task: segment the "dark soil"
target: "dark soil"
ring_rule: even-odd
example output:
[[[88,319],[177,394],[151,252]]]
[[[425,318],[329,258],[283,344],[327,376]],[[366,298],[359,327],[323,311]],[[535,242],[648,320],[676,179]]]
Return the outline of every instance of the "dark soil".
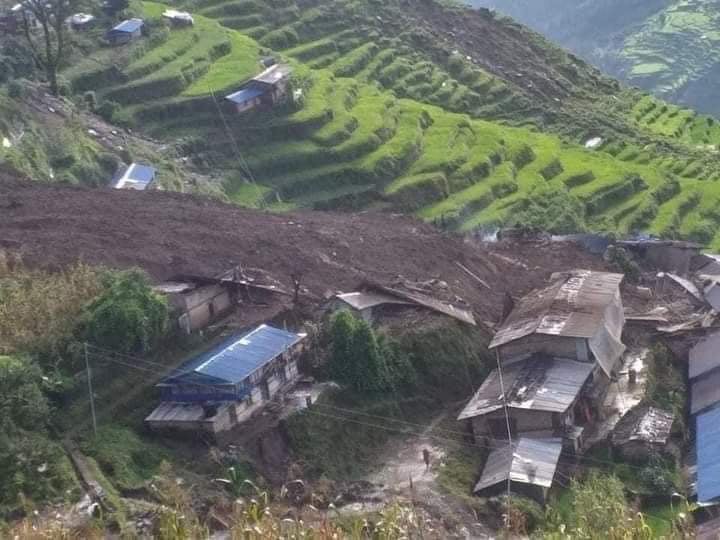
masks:
[[[439,232],[433,227],[406,217],[376,213],[342,214],[312,212],[280,214],[257,212],[194,196],[156,191],[142,192],[43,185],[13,179],[0,171],[0,249],[19,254],[26,264],[54,269],[79,261],[116,268],[142,267],[157,281],[179,274],[214,275],[235,265],[262,269],[292,291],[292,274],[300,274],[306,298],[319,301],[336,292],[353,290],[364,278],[387,284],[402,280],[437,284],[438,296],[472,308],[478,320],[496,322],[500,316],[506,290],[517,296],[545,283],[551,273],[573,267],[603,269],[603,261],[573,245],[544,242],[489,244],[467,241],[463,237]],[[458,266],[458,262],[490,286],[489,290]]]

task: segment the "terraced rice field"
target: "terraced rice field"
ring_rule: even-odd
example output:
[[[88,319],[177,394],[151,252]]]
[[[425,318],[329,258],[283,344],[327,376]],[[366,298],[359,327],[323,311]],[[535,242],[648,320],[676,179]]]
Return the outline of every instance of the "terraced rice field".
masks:
[[[420,218],[462,231],[509,222],[527,206],[532,193],[546,186],[567,192],[583,205],[590,228],[620,231],[641,230],[685,236],[720,246],[718,203],[720,199],[719,172],[692,158],[680,162],[651,147],[639,147],[621,140],[606,140],[592,150],[519,125],[532,118],[533,107],[506,84],[456,55],[442,65],[420,57],[397,40],[384,38],[313,9],[300,12],[291,0],[273,2],[205,0],[194,4],[196,28],[172,31],[169,39],[145,52],[122,69],[128,80],[103,86],[102,96],[122,103],[128,120],[160,138],[193,141],[212,170],[224,174],[228,198],[242,205],[276,209],[385,207],[417,214]],[[236,116],[226,109],[223,118],[210,94],[231,90],[259,70],[258,58],[270,54],[287,60],[295,66],[294,87],[303,91],[300,101],[279,108]],[[647,98],[636,103],[632,118],[643,130],[698,147],[720,144],[720,126],[702,116]],[[161,13],[161,4],[144,3],[147,17]]]

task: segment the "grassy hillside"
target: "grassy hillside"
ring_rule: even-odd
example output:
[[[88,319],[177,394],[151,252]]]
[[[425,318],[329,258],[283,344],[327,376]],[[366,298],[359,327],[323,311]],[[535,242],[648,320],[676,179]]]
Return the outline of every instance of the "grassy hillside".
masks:
[[[720,114],[720,99],[713,90],[720,79],[720,65],[718,61],[720,49],[720,13],[717,2],[701,0],[614,0],[587,1],[567,0],[468,0],[472,6],[494,8],[527,24],[582,56],[609,73],[650,91],[660,97],[716,116]]]
[[[122,106],[114,119],[158,138],[177,142],[196,164],[224,177],[226,194],[238,204],[275,209],[385,207],[414,214],[448,228],[464,230],[506,222],[553,223],[557,201],[573,211],[560,229],[644,230],[720,244],[714,232],[720,217],[713,209],[720,196],[717,150],[720,132],[714,121],[620,87],[585,64],[510,21],[433,2],[418,2],[415,10],[402,9],[401,3],[345,0],[321,3],[280,0],[264,3],[253,0],[197,0],[187,4],[197,21],[193,28],[164,30],[157,19],[164,6],[150,2],[132,5],[132,11],[150,19],[150,33],[140,43],[120,49],[101,48],[78,59],[65,73],[77,91],[96,89],[99,101],[114,101]],[[303,91],[300,100],[275,109],[237,116],[219,99],[260,69],[259,58],[269,55],[291,62],[295,68],[293,88]],[[459,39],[464,28],[473,30],[471,39]],[[584,148],[592,138],[600,138],[599,146]],[[482,40],[493,40],[494,49],[485,48]]]

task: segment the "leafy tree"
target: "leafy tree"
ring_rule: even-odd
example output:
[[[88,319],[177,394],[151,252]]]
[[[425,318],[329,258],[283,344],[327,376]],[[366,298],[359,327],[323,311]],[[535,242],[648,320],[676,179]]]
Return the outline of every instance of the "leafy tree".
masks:
[[[32,57],[36,63],[45,73],[52,93],[58,96],[59,88],[57,75],[60,67],[69,49],[68,28],[65,21],[73,12],[77,5],[77,0],[23,0],[22,23],[23,34],[29,46]],[[40,27],[40,32],[36,30],[34,20]]]
[[[330,375],[340,382],[348,385],[359,391],[380,391],[392,388],[395,382],[387,360],[396,358],[387,343],[384,339],[378,339],[370,325],[365,321],[357,318],[347,311],[341,311],[334,316],[331,322],[332,353],[330,363]]]
[[[168,314],[166,300],[152,291],[145,274],[136,270],[113,273],[106,275],[106,290],[86,308],[84,318],[84,338],[98,346],[125,353],[137,353],[150,350],[166,332],[168,323]]]
[[[47,437],[46,428],[51,409],[42,388],[43,382],[42,373],[38,366],[27,359],[0,355],[0,476],[3,480],[3,488],[0,492],[0,515],[17,508],[23,498],[39,501],[60,495],[74,482],[72,470],[61,448]]]

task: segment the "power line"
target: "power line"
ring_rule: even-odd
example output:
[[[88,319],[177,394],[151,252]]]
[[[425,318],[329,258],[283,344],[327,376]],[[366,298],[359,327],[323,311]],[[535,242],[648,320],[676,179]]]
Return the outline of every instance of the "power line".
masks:
[[[505,442],[499,442],[495,444],[467,443],[463,441],[445,436],[426,434],[419,432],[413,432],[413,434],[450,442],[474,449],[481,448],[491,450],[505,449],[510,445]],[[398,419],[392,417],[372,414],[353,409],[346,409],[323,404],[315,403],[312,408],[318,406],[333,409],[350,414],[370,417],[396,423],[403,423],[416,428],[427,428],[427,426]],[[374,427],[407,435],[407,430],[373,424],[344,416],[331,415],[327,413],[320,413],[311,409],[303,410],[310,414],[314,414],[365,425],[369,427]],[[100,356],[103,359],[129,368],[135,369],[163,377],[167,376],[167,372],[152,368],[140,366],[121,360]],[[560,455],[577,460],[613,466],[618,464],[613,461],[599,459],[573,453],[563,450]],[[161,367],[168,367],[159,364],[121,353],[116,355],[140,362],[144,362]],[[450,434],[456,434],[464,438],[467,433],[440,428],[440,430]],[[194,385],[204,388],[215,389],[213,385],[198,382]],[[626,463],[624,466],[643,471],[643,467]],[[88,345],[92,348],[101,349],[90,345]],[[116,353],[109,351],[112,355]]]
[[[251,183],[255,186],[258,198],[261,208],[264,208],[265,204],[260,188],[247,162],[243,157],[236,139],[225,116],[212,88],[208,84],[207,88],[212,98],[227,134],[230,139],[232,148],[239,165],[240,165],[240,172],[245,173]]]

